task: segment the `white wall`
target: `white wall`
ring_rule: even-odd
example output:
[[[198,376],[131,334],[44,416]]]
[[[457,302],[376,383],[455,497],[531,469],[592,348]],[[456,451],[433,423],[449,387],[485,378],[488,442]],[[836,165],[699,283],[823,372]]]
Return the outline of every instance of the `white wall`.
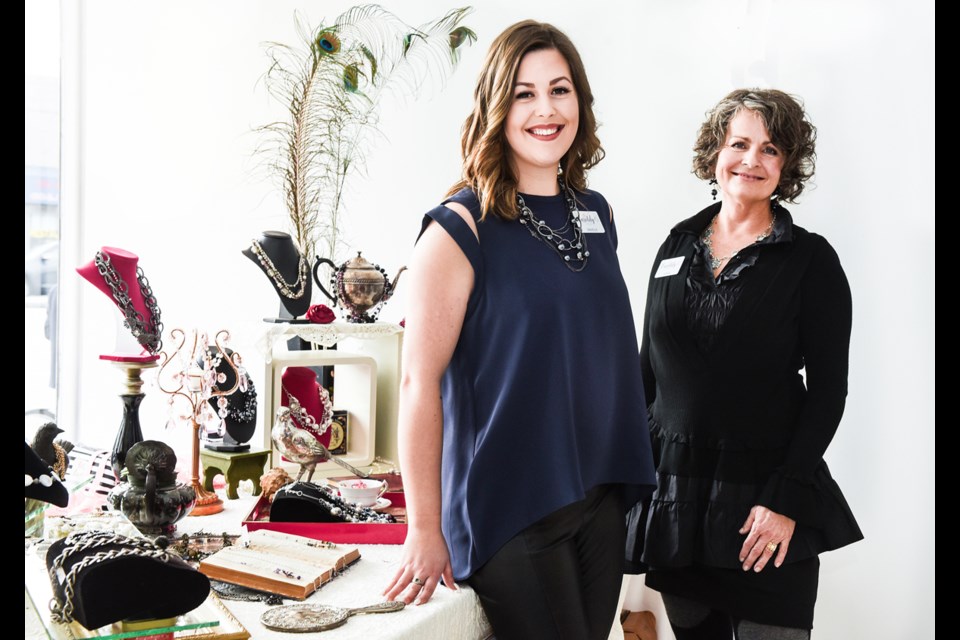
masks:
[[[606,194],[618,216],[622,262],[640,322],[648,270],[657,247],[672,224],[708,203],[708,188],[690,175],[691,144],[704,112],[731,88],[748,85],[773,86],[801,95],[819,131],[817,186],[791,209],[798,224],[827,236],[840,254],[855,296],[849,406],[827,458],[862,527],[867,540],[823,557],[815,639],[933,638],[934,632],[934,118],[933,1],[856,0],[795,2],[770,0],[592,3],[590,12],[577,3],[483,1],[468,22],[481,36],[445,89],[413,102],[386,104],[381,128],[386,138],[372,152],[366,176],[355,176],[348,195],[347,231],[351,245],[393,273],[408,259],[422,214],[434,205],[458,175],[459,127],[469,108],[473,82],[490,39],[514,21],[530,17],[552,22],[567,32],[582,51],[594,89],[607,158],[592,174],[592,185]],[[257,82],[267,65],[262,42],[295,42],[293,11],[299,9],[312,25],[337,15],[348,3],[222,1],[145,3],[99,0],[67,11],[65,64],[64,252],[80,265],[104,244],[137,252],[162,306],[165,327],[229,328],[249,363],[261,361],[253,344],[261,317],[276,314],[277,301],[263,274],[240,253],[261,230],[288,227],[277,189],[259,173],[252,151],[260,140],[251,130],[283,113]],[[119,376],[96,357],[113,345],[117,313],[110,302],[68,269],[62,276],[64,374],[80,381],[76,393],[66,388],[60,408],[61,421],[82,439],[109,445],[119,420]],[[186,427],[166,431],[162,394],[150,388],[140,413],[145,433],[184,446]],[[454,5],[431,0],[386,3],[410,23],[426,22]],[[380,319],[398,322],[404,312],[403,280]]]

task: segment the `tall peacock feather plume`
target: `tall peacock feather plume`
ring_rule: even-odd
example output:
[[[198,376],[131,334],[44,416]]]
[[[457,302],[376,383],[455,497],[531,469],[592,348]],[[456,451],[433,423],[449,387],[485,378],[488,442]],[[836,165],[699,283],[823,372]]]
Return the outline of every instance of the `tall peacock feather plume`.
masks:
[[[259,128],[268,135],[268,143],[262,148],[271,160],[271,168],[281,181],[293,235],[302,252],[311,260],[318,250],[331,259],[337,260],[343,188],[350,172],[361,167],[373,133],[377,132],[379,99],[389,91],[414,96],[430,78],[445,79],[457,66],[461,47],[476,42],[476,33],[460,23],[472,10],[471,6],[452,10],[442,17],[419,27],[410,26],[379,5],[363,5],[350,8],[330,24],[311,29],[297,16],[296,29],[305,46],[300,49],[272,42],[267,48],[271,63],[264,79],[271,95],[289,108],[288,118]],[[325,246],[315,247],[322,240]]]

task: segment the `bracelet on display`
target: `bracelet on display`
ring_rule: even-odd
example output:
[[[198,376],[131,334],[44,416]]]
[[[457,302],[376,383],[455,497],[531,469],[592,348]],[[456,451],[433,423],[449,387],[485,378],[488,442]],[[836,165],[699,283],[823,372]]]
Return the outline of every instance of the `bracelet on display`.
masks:
[[[209,594],[210,584],[208,578],[159,544],[144,538],[127,537],[112,531],[85,531],[73,533],[51,544],[45,557],[54,597],[50,604],[53,620],[66,623],[76,621],[89,630],[122,620],[175,617],[199,607]]]

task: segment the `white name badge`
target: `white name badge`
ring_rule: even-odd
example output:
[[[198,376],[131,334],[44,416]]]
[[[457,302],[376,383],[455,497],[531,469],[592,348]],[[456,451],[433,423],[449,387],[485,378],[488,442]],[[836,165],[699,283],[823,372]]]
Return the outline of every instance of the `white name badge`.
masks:
[[[676,275],[679,271],[683,262],[684,258],[683,256],[662,260],[653,278],[661,278]]]
[[[581,222],[581,229],[583,233],[606,233],[596,211],[579,211],[579,218]]]

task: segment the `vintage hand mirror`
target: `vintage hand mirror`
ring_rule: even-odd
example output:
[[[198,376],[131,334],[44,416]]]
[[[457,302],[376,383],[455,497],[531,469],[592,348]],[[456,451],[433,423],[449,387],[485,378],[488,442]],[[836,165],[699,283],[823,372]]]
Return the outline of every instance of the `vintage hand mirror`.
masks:
[[[391,601],[358,608],[343,608],[320,604],[310,604],[306,603],[287,605],[270,608],[261,615],[260,622],[268,629],[285,632],[303,633],[325,631],[344,625],[350,616],[358,614],[386,613],[400,611],[405,607],[405,603],[397,601]]]

